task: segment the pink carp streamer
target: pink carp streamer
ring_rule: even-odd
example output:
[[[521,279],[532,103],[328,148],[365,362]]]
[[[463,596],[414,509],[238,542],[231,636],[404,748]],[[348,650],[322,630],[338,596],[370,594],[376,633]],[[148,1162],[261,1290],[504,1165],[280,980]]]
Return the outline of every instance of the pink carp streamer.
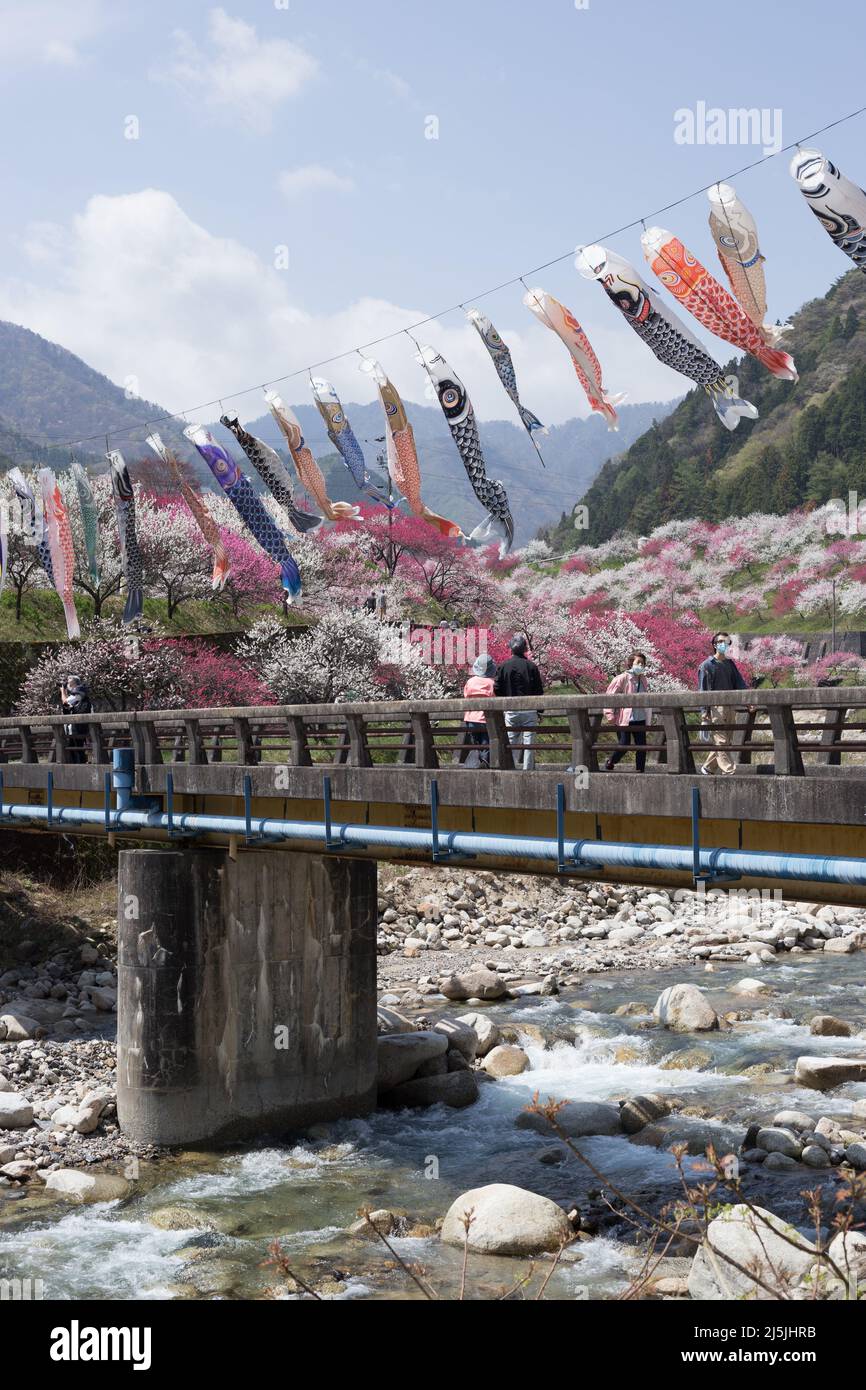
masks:
[[[74,640],[80,638],[80,628],[73,597],[73,586],[75,558],[71,527],[65,504],[54,474],[50,469],[41,469],[38,474],[42,491],[48,543],[55,587],[62,602],[68,638]]]
[[[761,331],[735,300],[685,246],[670,232],[657,226],[644,231],[641,240],[646,259],[659,280],[698,321],[718,337],[753,355],[777,378],[796,381],[798,377],[794,361],[790,354],[767,344]]]
[[[615,406],[625,399],[625,393],[610,395],[604,388],[600,363],[583,329],[570,310],[542,289],[534,288],[524,295],[523,302],[540,321],[557,334],[571,355],[575,371],[587,397],[592,410],[601,414],[611,430],[618,428]]]
[[[179,489],[205,540],[213,550],[212,590],[222,591],[231,573],[231,564],[218,526],[211,516],[201,498],[185,477],[176,456],[164,443],[157,432],[147,437],[146,442],[156,455],[171,467]]]
[[[361,508],[344,501],[331,502],[322,473],[304,438],[300,423],[291,408],[284,403],[279,395],[272,391],[265,391],[265,398],[270,411],[285,437],[294,466],[302,486],[313,499],[325,518],[331,521],[358,521]]]

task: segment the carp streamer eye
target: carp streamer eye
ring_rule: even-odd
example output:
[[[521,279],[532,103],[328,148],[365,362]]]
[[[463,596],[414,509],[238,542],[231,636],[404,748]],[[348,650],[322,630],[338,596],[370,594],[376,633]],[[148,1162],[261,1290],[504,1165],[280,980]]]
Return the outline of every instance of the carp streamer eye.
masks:
[[[452,408],[458,405],[460,400],[460,396],[457,390],[452,387],[448,387],[443,390],[442,397],[442,402],[445,407]]]

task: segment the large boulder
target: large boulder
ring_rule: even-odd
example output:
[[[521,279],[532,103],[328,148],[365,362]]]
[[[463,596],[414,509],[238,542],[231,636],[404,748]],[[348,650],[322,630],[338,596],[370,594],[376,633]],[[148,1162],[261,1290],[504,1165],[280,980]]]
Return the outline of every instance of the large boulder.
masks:
[[[804,1056],[797,1059],[794,1081],[803,1086],[823,1091],[829,1090],[850,1081],[866,1082],[866,1059],[856,1059],[840,1057],[824,1057]]]
[[[691,983],[682,983],[666,988],[657,1000],[653,1010],[654,1017],[665,1027],[675,1032],[710,1031],[719,1029],[719,1018],[701,989]]]
[[[478,1097],[478,1081],[471,1070],[457,1070],[442,1074],[415,1078],[392,1088],[384,1094],[383,1103],[391,1108],[412,1108],[427,1107],[437,1104],[444,1104],[452,1108],[463,1108],[473,1103]]]
[[[621,1103],[619,1116],[621,1127],[625,1133],[632,1135],[637,1133],[647,1125],[666,1116],[670,1110],[670,1106],[663,1096],[639,1095]]]
[[[70,1169],[58,1169],[48,1175],[45,1184],[46,1192],[69,1201],[89,1203],[116,1200],[125,1196],[129,1190],[129,1184],[122,1178],[110,1175],[81,1172]]]
[[[572,1231],[565,1212],[550,1199],[509,1184],[494,1183],[465,1192],[453,1202],[445,1217],[440,1236],[445,1243],[460,1246],[467,1242],[469,1249],[483,1254],[526,1256],[545,1251],[556,1251],[571,1238]],[[467,1212],[473,1213],[467,1236],[463,1218]]]
[[[478,1040],[476,1030],[463,1020],[446,1017],[442,1017],[434,1024],[433,1031],[444,1035],[448,1041],[448,1049],[456,1049],[470,1063],[474,1062],[476,1055]]]
[[[756,1147],[768,1153],[780,1153],[792,1159],[799,1160],[802,1150],[802,1145],[789,1130],[777,1126],[769,1126],[760,1129],[756,1136],[755,1143]]]
[[[564,1134],[573,1139],[601,1135],[607,1136],[621,1134],[620,1114],[618,1106],[601,1102],[587,1102],[569,1101],[559,1109],[556,1119],[557,1125]],[[515,1122],[518,1128],[531,1130],[546,1136],[555,1135],[555,1131],[544,1115],[531,1111],[521,1111]]]
[[[28,1128],[33,1122],[33,1107],[26,1097],[16,1092],[0,1092],[0,1130],[10,1129]]]
[[[476,1036],[476,1056],[483,1057],[499,1043],[501,1036],[498,1024],[486,1014],[480,1013],[467,1013],[458,1017],[457,1022],[471,1027]]]
[[[503,1044],[492,1049],[483,1060],[482,1067],[490,1075],[496,1078],[511,1076],[520,1074],[529,1068],[529,1059],[525,1051],[520,1046]]]
[[[461,1001],[469,999],[493,1000],[503,997],[507,992],[507,987],[499,975],[485,968],[479,968],[460,975],[453,975],[443,978],[440,983],[440,992],[452,1001]]]
[[[27,1016],[7,1012],[0,1016],[0,1041],[14,1042],[25,1041],[43,1035],[45,1030],[41,1026],[39,1022]]]
[[[726,1209],[709,1223],[706,1239],[712,1254],[703,1245],[695,1256],[688,1279],[689,1294],[693,1300],[731,1300],[747,1298],[764,1301],[786,1296],[787,1291],[806,1274],[816,1259],[816,1248],[793,1227],[765,1209],[757,1207],[753,1211],[743,1203]],[[726,1260],[725,1255],[751,1273],[742,1273]],[[799,1250],[788,1241],[796,1240]]]
[[[377,1034],[401,1034],[415,1031],[415,1025],[412,1020],[394,1009],[380,1004],[377,1009]]]
[[[422,1064],[437,1056],[444,1056],[448,1049],[448,1038],[442,1033],[430,1030],[379,1036],[377,1044],[377,1083],[379,1091],[387,1091],[413,1077]]]

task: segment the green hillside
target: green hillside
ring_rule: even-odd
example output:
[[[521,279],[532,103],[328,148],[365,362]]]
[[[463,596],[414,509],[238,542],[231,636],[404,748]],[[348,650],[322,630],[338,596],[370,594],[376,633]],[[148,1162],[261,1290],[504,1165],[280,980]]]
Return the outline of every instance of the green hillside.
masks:
[[[756,511],[783,513],[809,502],[820,503],[854,489],[866,497],[866,276],[854,269],[841,278],[824,297],[806,303],[793,318],[793,331],[785,337],[784,346],[794,356],[801,379],[795,384],[774,379],[752,356],[726,366],[739,376],[740,394],[758,407],[761,418],[729,432],[720,424],[703,390],[693,390],[664,421],[657,422],[623,454],[605,464],[581,500],[589,511],[589,529],[580,533],[580,540],[598,544],[621,529],[643,534],[672,519],[694,517],[712,520]],[[571,517],[565,514],[549,535],[557,549],[574,548],[575,534]]]

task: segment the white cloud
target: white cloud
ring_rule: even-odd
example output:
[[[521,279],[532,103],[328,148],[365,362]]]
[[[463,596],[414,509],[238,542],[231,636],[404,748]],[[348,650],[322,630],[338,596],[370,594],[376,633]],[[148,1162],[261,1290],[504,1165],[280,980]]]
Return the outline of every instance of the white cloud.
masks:
[[[408,401],[429,401],[423,369],[414,361],[415,345],[401,332],[426,316],[429,307],[408,307],[366,296],[329,315],[309,314],[293,303],[287,277],[236,240],[217,236],[193,221],[169,192],[149,189],[132,194],[93,197],[68,228],[40,222],[21,239],[33,267],[33,280],[0,280],[0,317],[20,323],[63,345],[119,384],[132,377],[141,396],[175,412],[344,353],[349,357],[319,370],[332,379],[346,402],[374,400],[374,390],[352,349],[394,332],[393,340],[372,348]],[[555,336],[533,321],[516,291],[483,303],[513,351],[523,402],[550,424],[588,411],[566,352]],[[605,383],[611,391],[629,389],[629,400],[668,398],[682,393],[684,379],[660,366],[628,327],[585,318],[584,323],[605,367]],[[459,312],[413,332],[420,343],[432,342],[466,382],[481,418],[517,420],[477,332]],[[262,414],[262,394],[257,388],[232,403],[245,420]],[[303,373],[278,388],[294,404],[311,399]],[[579,309],[584,286],[575,276],[573,307]],[[613,313],[605,300],[598,313]]]
[[[318,164],[310,164],[283,171],[279,174],[277,182],[280,192],[289,200],[311,192],[328,191],[345,193],[353,191],[355,187],[354,181],[325,166]]]
[[[176,85],[196,106],[216,116],[239,120],[253,130],[267,130],[278,107],[294,96],[318,74],[318,61],[300,46],[284,39],[261,39],[253,26],[217,7],[209,12],[207,41],[201,44],[180,28],[173,33],[174,49],[166,65],[152,70],[151,79]]]
[[[84,55],[81,49],[107,25],[108,15],[105,0],[77,0],[71,4],[66,0],[6,0],[0,14],[0,31],[4,68],[43,64],[56,67],[71,67],[77,65]]]

